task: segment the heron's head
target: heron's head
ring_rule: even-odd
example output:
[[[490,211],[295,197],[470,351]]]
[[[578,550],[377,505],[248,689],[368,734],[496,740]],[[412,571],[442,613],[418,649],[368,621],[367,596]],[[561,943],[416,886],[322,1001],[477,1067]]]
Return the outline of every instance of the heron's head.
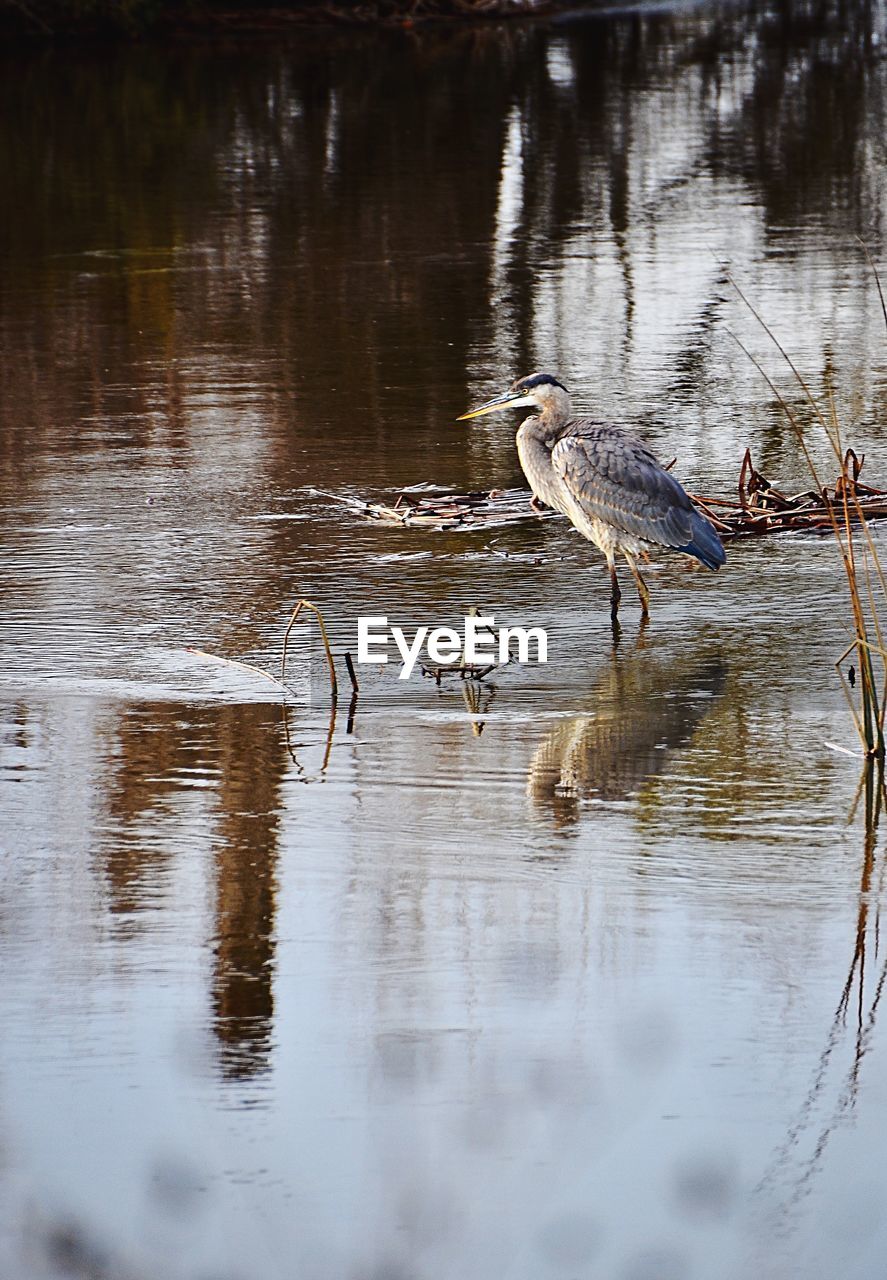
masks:
[[[546,373],[535,373],[516,380],[508,391],[486,402],[477,408],[461,415],[458,420],[470,419],[506,408],[527,407],[535,407],[543,410],[557,408],[563,410],[569,408],[568,391],[553,375]]]

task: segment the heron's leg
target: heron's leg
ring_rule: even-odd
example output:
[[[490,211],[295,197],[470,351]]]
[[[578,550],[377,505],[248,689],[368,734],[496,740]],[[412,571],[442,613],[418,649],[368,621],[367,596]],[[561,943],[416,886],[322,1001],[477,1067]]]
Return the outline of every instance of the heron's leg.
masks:
[[[635,580],[641,604],[641,614],[643,620],[649,617],[649,591],[645,581],[637,567],[635,560],[629,553],[625,552],[624,555]]]
[[[615,561],[612,557],[608,557],[611,585],[611,620],[616,621],[618,616],[618,611],[621,598],[621,593],[616,572]]]

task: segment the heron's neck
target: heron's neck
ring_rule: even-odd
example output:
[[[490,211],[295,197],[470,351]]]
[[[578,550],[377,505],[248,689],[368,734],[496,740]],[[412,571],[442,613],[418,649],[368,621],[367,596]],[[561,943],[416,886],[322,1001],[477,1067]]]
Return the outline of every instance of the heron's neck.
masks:
[[[516,441],[519,458],[525,475],[536,497],[551,507],[561,510],[561,499],[551,459],[551,449],[557,438],[557,431],[547,427],[540,416],[527,418],[517,432]]]
[[[543,427],[547,433],[553,433],[569,421],[571,414],[571,404],[567,392],[559,388],[555,388],[540,410],[539,418]]]
[[[538,413],[527,418],[520,429],[523,435],[537,440],[553,442],[570,419],[570,407],[568,399],[564,395],[562,403],[549,402],[544,407],[540,407]]]

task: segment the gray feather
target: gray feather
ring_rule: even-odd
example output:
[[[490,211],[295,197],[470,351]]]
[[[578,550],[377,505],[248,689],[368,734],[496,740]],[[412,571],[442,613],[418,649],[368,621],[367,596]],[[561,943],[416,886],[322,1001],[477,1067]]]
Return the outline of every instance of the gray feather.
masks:
[[[588,419],[573,419],[565,425],[552,449],[551,458],[553,466],[574,499],[587,514],[629,534],[653,543],[676,548],[685,546],[692,537],[692,504],[680,483],[662,467],[643,443],[618,427],[596,423]]]

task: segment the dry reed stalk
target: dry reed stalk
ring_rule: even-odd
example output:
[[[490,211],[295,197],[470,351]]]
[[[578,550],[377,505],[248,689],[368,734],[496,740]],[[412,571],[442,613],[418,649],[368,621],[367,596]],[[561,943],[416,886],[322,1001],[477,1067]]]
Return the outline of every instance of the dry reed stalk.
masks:
[[[282,681],[267,671],[253,664],[231,659],[188,645],[185,652],[264,677],[279,687],[287,688]]]
[[[293,627],[303,609],[311,610],[317,618],[323,643],[328,666],[332,699],[334,703],[337,699],[338,689],[336,673],[323,615],[316,605],[305,599],[301,599],[296,603],[284,636],[281,663],[281,683],[284,679],[289,637]]]
[[[887,602],[887,580],[857,491],[858,461],[851,450],[845,450],[832,387],[827,384],[828,412],[826,416],[801,373],[777,337],[731,276],[730,281],[740,298],[787,364],[831,447],[840,467],[838,486],[839,511],[828,498],[807,445],[801,424],[761,364],[733,334],[735,340],[762,375],[785,413],[801,448],[809,470],[827,508],[830,522],[839,547],[850,599],[854,639],[835,664],[867,757],[883,760],[885,752],[884,725],[887,708],[887,655],[875,591],[876,583]],[[861,715],[857,714],[842,665],[854,652],[858,663]],[[867,248],[862,245],[875,278],[886,326],[887,310],[878,272]],[[883,667],[883,681],[880,693],[875,676],[873,655],[879,656]],[[855,515],[863,541],[861,558],[857,553],[853,523]]]

